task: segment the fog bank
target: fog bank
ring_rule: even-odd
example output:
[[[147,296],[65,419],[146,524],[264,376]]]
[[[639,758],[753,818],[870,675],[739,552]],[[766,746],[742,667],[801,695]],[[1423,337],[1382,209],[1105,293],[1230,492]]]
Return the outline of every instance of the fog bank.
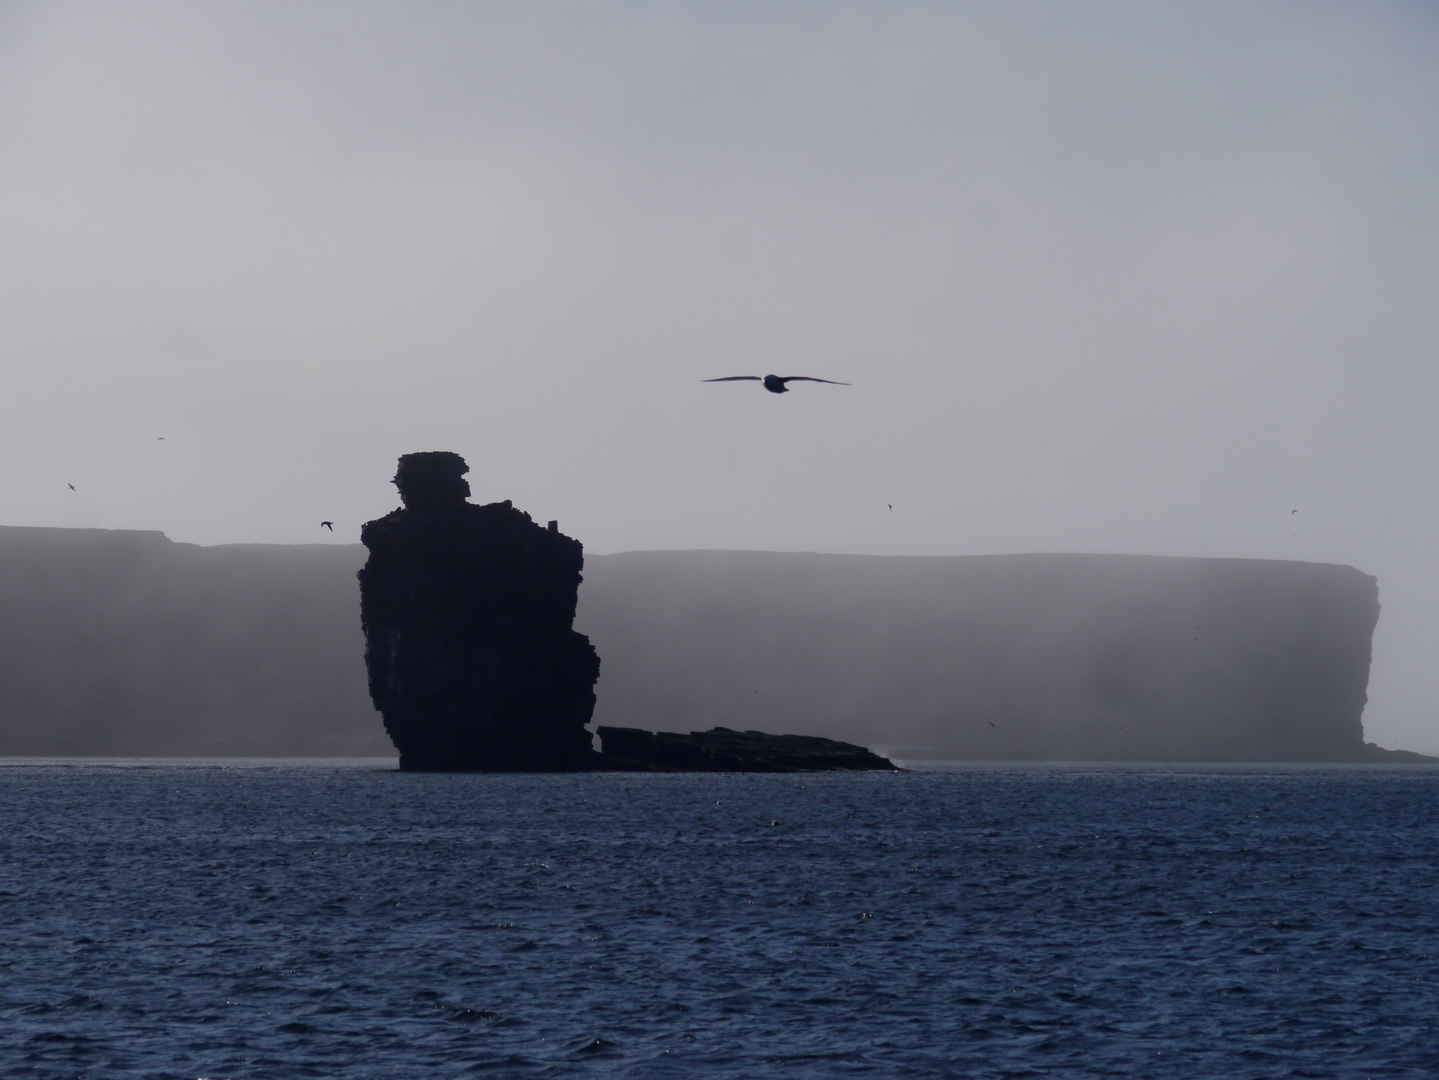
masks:
[[[900,758],[1095,760],[1356,760],[1364,757],[1362,719],[1378,600],[1377,580],[1350,567],[1301,562],[1076,555],[889,557],[731,551],[634,552],[587,558],[576,628],[590,635],[602,657],[595,724],[684,731],[719,726],[843,738]],[[392,753],[366,692],[355,575],[366,555],[360,546],[178,545],[157,533],[0,527],[0,754],[205,755],[363,755]]]
[[[867,743],[897,757],[1082,760],[1350,760],[1359,751],[1372,635],[1379,612],[1376,580],[1350,567],[1295,562],[1048,554],[942,558],[701,551],[632,553],[595,558],[575,625],[591,635],[605,662],[596,722],[701,729],[717,724],[818,734]]]

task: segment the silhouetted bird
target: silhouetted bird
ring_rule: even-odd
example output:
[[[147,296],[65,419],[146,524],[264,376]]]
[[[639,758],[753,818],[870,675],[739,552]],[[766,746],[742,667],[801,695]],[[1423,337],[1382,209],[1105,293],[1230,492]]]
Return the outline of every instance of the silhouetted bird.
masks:
[[[325,527],[333,532],[333,523],[329,521],[321,521],[321,527]]]
[[[988,724],[991,728],[995,728],[997,726],[992,722],[988,722]]]
[[[785,384],[791,381],[809,381],[839,385],[850,385],[852,384],[812,377],[799,376],[781,377],[771,374],[763,377],[755,376],[736,376],[702,380],[704,382],[739,381],[758,381],[762,382],[764,389],[776,394],[785,393],[788,389]]]
[[[891,512],[893,508],[892,505],[892,504],[887,504],[888,507]]]
[[[74,491],[76,490],[75,485],[71,484],[66,485],[68,486],[70,490]]]

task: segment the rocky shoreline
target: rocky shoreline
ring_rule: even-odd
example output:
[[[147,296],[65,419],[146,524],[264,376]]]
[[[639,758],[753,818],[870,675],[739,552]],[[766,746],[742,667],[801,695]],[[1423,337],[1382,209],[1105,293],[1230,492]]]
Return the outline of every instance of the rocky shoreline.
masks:
[[[606,768],[649,771],[695,772],[754,772],[781,773],[823,771],[898,771],[897,765],[861,746],[821,737],[793,735],[777,735],[756,731],[736,731],[722,727],[685,734],[603,726],[598,729]]]

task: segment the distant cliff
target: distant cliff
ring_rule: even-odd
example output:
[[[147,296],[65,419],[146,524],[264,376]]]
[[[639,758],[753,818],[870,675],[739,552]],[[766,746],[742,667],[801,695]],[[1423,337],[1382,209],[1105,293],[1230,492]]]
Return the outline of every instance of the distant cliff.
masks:
[[[1343,761],[1375,758],[1361,735],[1373,630],[1379,613],[1376,579],[1348,567],[1290,562],[1069,555],[904,558],[748,552],[650,552],[587,557],[575,629],[590,636],[604,660],[595,723],[683,732],[718,727],[825,736],[872,746],[892,756],[990,759]],[[0,755],[393,755],[367,693],[356,579],[366,551],[357,546],[198,546],[172,543],[159,533],[0,528]]]
[[[389,755],[394,753],[367,696],[355,574],[364,560],[364,548],[328,546],[199,546],[173,543],[158,532],[16,528],[0,528],[0,754],[83,755]]]
[[[1361,722],[1379,606],[1376,579],[1346,566],[1274,561],[1054,554],[940,558],[692,551],[629,553],[593,559],[576,626],[589,633],[606,660],[595,717],[598,723],[701,728],[716,724],[817,734],[864,743],[897,757],[1083,760],[1342,761],[1376,757],[1364,748]]]

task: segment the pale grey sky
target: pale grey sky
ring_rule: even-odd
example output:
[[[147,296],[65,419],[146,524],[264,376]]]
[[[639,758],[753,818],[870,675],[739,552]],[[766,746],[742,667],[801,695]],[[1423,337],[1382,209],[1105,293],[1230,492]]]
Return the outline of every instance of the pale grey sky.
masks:
[[[1418,3],[556,4],[0,4],[0,476],[4,524],[162,529],[175,540],[284,542],[355,542],[360,522],[394,507],[393,459],[410,450],[451,449],[468,456],[477,499],[509,498],[600,551],[698,547],[910,554],[1101,551],[1339,561],[1378,575],[1383,605],[1366,730],[1379,743],[1439,753],[1439,426],[1439,6]],[[801,385],[783,397],[705,377],[773,372],[850,380],[852,387]]]

